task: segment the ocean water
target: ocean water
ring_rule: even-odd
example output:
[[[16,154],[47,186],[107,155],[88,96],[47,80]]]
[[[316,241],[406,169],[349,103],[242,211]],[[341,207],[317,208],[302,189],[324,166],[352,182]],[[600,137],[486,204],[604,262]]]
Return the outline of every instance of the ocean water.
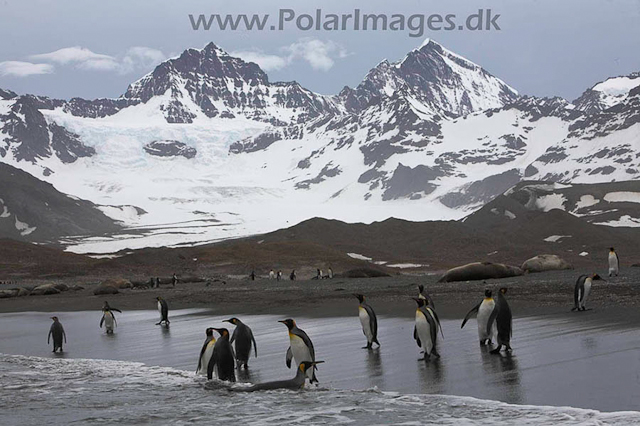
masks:
[[[474,320],[462,331],[458,320],[443,321],[445,339],[440,342],[441,360],[427,364],[418,360],[420,353],[412,338],[411,318],[379,318],[381,349],[372,351],[360,349],[365,343],[357,317],[297,318],[298,325],[307,331],[316,346],[317,358],[325,361],[317,372],[320,384],[300,392],[276,391],[242,394],[228,392],[226,383],[207,380],[194,374],[206,326],[230,326],[214,313],[192,310],[170,312],[171,327],[155,326],[157,311],[131,311],[118,315],[119,325],[114,335],[107,335],[98,328],[100,312],[58,313],[69,338],[63,354],[51,354],[46,342],[50,313],[0,314],[0,425],[135,424],[394,424],[595,425],[640,423],[640,330],[616,324],[599,324],[597,313],[571,317],[517,319],[514,323],[513,355],[492,356],[478,346]],[[285,326],[276,321],[287,316],[242,316],[243,321],[252,327],[258,344],[258,358],[250,359],[250,370],[238,374],[239,381],[258,382],[293,377],[284,362],[288,339]]]

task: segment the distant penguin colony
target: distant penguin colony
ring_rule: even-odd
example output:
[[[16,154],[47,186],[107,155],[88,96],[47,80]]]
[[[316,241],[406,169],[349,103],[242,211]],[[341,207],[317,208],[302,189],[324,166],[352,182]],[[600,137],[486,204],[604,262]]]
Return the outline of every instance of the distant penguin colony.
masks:
[[[208,327],[205,331],[205,340],[201,348],[195,373],[211,379],[216,378],[223,381],[236,382],[236,369],[248,369],[251,352],[257,358],[257,344],[252,329],[235,316],[222,321],[236,326],[231,335],[227,328]],[[511,340],[513,329],[513,320],[511,308],[506,298],[507,288],[502,286],[496,294],[490,289],[484,290],[484,298],[466,314],[461,325],[462,329],[472,316],[476,315],[479,342],[481,346],[497,345],[489,353],[498,354],[503,350],[511,352]],[[297,367],[295,376],[291,379],[230,388],[230,390],[240,392],[281,389],[300,390],[308,379],[311,384],[319,382],[315,373],[318,364],[325,362],[316,360],[314,346],[308,334],[298,327],[293,318],[278,321],[288,328],[289,344],[285,357],[286,366],[290,369],[293,361]],[[413,336],[423,355],[421,359],[428,362],[433,358],[440,358],[439,348],[439,336],[444,337],[433,299],[425,290],[424,285],[419,284],[417,297],[411,297],[417,304],[414,321]],[[378,337],[378,319],[373,309],[367,302],[364,294],[352,293],[358,300],[358,316],[367,344],[362,349],[373,350],[374,343],[380,348]],[[594,281],[603,280],[597,273],[579,276],[574,287],[574,304],[572,311],[582,312],[587,310],[586,306]],[[66,333],[57,316],[51,316],[52,322],[48,335],[47,344],[53,339],[53,352],[63,352],[63,341],[66,345]],[[113,334],[117,324],[114,312],[123,312],[104,301],[100,328],[104,327],[107,334]],[[167,301],[159,295],[156,299],[160,320],[156,325],[169,325]],[[619,276],[619,258],[612,246],[608,255],[609,276]],[[282,279],[282,270],[268,272],[270,279]],[[290,275],[291,281],[297,278],[293,269]],[[323,278],[322,271],[317,269],[317,278]],[[330,267],[328,278],[334,277]],[[175,286],[177,279],[174,273],[173,280]],[[253,270],[250,278],[256,278]]]

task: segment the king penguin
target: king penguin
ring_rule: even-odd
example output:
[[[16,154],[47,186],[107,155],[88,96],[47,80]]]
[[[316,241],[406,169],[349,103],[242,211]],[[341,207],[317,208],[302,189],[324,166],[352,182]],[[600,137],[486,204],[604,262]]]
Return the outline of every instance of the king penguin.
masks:
[[[490,321],[491,323],[494,319],[497,327],[497,342],[498,346],[493,350],[489,352],[492,354],[498,354],[504,345],[507,351],[511,351],[512,349],[510,345],[510,339],[512,335],[512,314],[508,302],[504,296],[508,289],[503,287],[499,290],[496,302],[496,308],[492,314]]]
[[[619,274],[619,258],[616,252],[613,247],[611,247],[608,256],[608,260],[609,268],[608,273],[609,277],[614,276],[612,275],[618,276]]]
[[[111,307],[108,302],[109,301],[105,301],[103,306],[103,310],[105,310],[106,309],[111,311],[114,312],[122,313],[122,311],[114,307]]]
[[[289,331],[290,345],[286,353],[286,364],[288,368],[291,368],[291,361],[293,357],[297,365],[305,361],[311,362],[315,362],[315,352],[313,344],[309,337],[303,330],[299,329],[293,319],[288,319],[279,321],[286,325]],[[307,376],[310,380],[310,384],[318,381],[315,375],[315,366],[306,372]]]
[[[367,339],[367,346],[363,347],[363,349],[372,349],[373,343],[376,343],[379,348],[380,344],[377,339],[377,318],[375,313],[371,306],[366,303],[364,295],[358,294],[353,294],[359,301],[359,317],[363,331],[363,332]]]
[[[212,355],[207,367],[207,378],[212,380],[214,369],[219,380],[234,382],[236,381],[235,372],[235,358],[232,347],[229,341],[229,331],[225,328],[213,328],[220,336],[214,344]]]
[[[238,368],[243,366],[246,370],[248,367],[248,360],[253,346],[255,356],[257,359],[257,345],[254,337],[251,328],[237,318],[234,317],[228,320],[224,320],[223,322],[228,322],[236,326],[230,340],[231,345],[235,342],[235,348],[236,364]]]
[[[417,286],[419,291],[418,296],[418,298],[426,300],[426,305],[435,308],[435,305],[431,297],[428,293],[426,293],[424,289],[424,285],[421,284]]]
[[[100,327],[101,329],[104,323],[105,329],[107,334],[113,334],[115,326],[117,328],[117,322],[114,314],[108,307],[103,309],[103,315],[100,322]]]
[[[437,315],[435,313],[430,307],[426,306],[426,299],[414,298],[418,306],[416,310],[415,319],[415,324],[413,336],[417,344],[424,352],[424,358],[421,360],[428,361],[432,355],[441,358],[437,350],[437,336],[440,325]]]
[[[296,375],[293,379],[276,381],[256,384],[249,387],[234,387],[230,388],[231,391],[242,392],[251,392],[263,390],[288,389],[291,390],[299,390],[303,388],[305,384],[307,371],[312,370],[316,365],[325,362],[323,361],[310,362],[306,361],[299,364]]]
[[[586,301],[590,293],[593,280],[603,280],[598,274],[593,274],[591,275],[581,275],[577,280],[574,289],[574,306],[571,311],[586,311]]]
[[[209,362],[212,356],[214,347],[216,340],[213,335],[214,328],[207,328],[205,332],[206,338],[201,350],[198,365],[196,370],[196,374],[200,374],[206,376],[207,374]]]
[[[496,309],[496,303],[492,295],[492,291],[486,288],[484,299],[467,313],[462,323],[461,328],[463,328],[472,315],[477,312],[477,323],[480,345],[490,345],[494,336],[497,332],[495,322],[492,320],[490,321],[492,315]]]
[[[168,319],[168,312],[169,310],[167,302],[160,296],[156,297],[157,303],[157,307],[160,314],[160,321],[155,325],[161,325],[164,321],[164,323],[167,327],[170,323]]]
[[[63,353],[62,343],[63,345],[63,337],[66,345],[66,334],[64,329],[57,316],[54,316],[50,318],[53,320],[53,324],[51,325],[47,342],[49,345],[51,337],[53,337],[53,352],[55,353],[58,349]]]

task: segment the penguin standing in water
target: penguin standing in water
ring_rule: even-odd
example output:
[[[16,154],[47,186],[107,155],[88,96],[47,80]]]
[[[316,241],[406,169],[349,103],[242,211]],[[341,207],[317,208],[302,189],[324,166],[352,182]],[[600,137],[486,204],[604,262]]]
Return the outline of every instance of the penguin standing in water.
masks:
[[[424,357],[422,360],[429,361],[431,355],[441,358],[437,350],[437,336],[440,325],[438,317],[432,309],[426,305],[426,299],[414,298],[418,306],[416,310],[414,331],[413,336],[417,344],[424,352]]]
[[[371,306],[366,303],[364,295],[358,294],[353,294],[359,301],[359,318],[362,326],[363,332],[367,339],[367,346],[363,347],[363,349],[372,349],[373,343],[376,343],[379,348],[380,344],[377,339],[377,317]]]
[[[492,354],[498,354],[504,345],[507,351],[511,351],[510,343],[510,339],[512,335],[512,314],[508,303],[504,295],[507,291],[507,288],[502,287],[499,291],[496,301],[496,307],[489,321],[493,322],[495,317],[497,329],[497,341],[498,347],[489,352]]]
[[[480,345],[489,345],[492,343],[492,339],[497,332],[495,322],[491,319],[492,315],[496,309],[496,303],[492,295],[492,291],[486,288],[485,293],[485,298],[467,313],[462,323],[461,328],[462,329],[473,314],[477,312],[477,320],[478,334],[480,342]]]
[[[419,295],[418,293],[418,298],[426,300],[426,305],[435,308],[435,305],[431,297],[428,293],[426,293],[424,289],[424,285],[420,284],[419,286],[418,284]]]
[[[156,297],[157,303],[157,307],[160,314],[160,321],[154,325],[161,325],[164,321],[164,323],[167,327],[170,323],[168,319],[168,312],[169,310],[167,302],[160,296]]]
[[[609,268],[608,273],[609,277],[614,276],[612,275],[618,276],[619,274],[619,259],[617,254],[613,247],[611,247],[609,252],[608,259]]]
[[[63,345],[63,337],[66,345],[66,334],[62,325],[59,321],[58,316],[54,316],[50,318],[53,320],[53,324],[51,325],[47,342],[49,345],[51,337],[53,337],[53,352],[55,353],[58,349],[63,353],[62,343]]]
[[[108,308],[103,308],[103,315],[100,322],[100,327],[101,329],[104,323],[105,329],[107,334],[113,334],[115,326],[117,328],[117,324],[114,313]]]
[[[325,362],[323,361],[310,362],[306,361],[299,364],[296,375],[293,379],[276,381],[256,384],[249,387],[234,387],[230,388],[231,391],[242,392],[251,392],[263,390],[288,389],[291,390],[299,390],[303,388],[305,384],[307,371],[312,370],[316,365]]]
[[[207,328],[205,332],[206,334],[206,338],[202,348],[200,354],[198,365],[196,370],[196,374],[207,375],[209,362],[213,354],[213,351],[216,340],[213,335],[214,328]]]
[[[315,352],[313,344],[309,337],[303,330],[299,329],[293,319],[287,319],[285,320],[277,321],[286,325],[289,331],[290,345],[286,353],[286,364],[288,368],[291,368],[291,361],[293,357],[297,365],[306,361],[311,362],[315,362]],[[306,372],[307,377],[310,379],[310,383],[318,382],[318,381],[315,375],[315,366]]]
[[[598,274],[593,274],[589,276],[587,275],[582,275],[577,279],[574,290],[574,306],[571,311],[586,311],[586,301],[590,293],[593,280],[603,280]]]
[[[238,319],[234,317],[228,320],[224,320],[223,322],[228,322],[236,326],[236,327],[231,337],[230,342],[232,345],[235,341],[235,355],[237,363],[237,367],[239,368],[244,365],[245,370],[248,368],[248,360],[253,346],[256,359],[257,357],[257,345],[254,337],[251,328]]]
[[[214,369],[215,367],[217,378],[220,380],[234,382],[236,381],[235,372],[235,358],[232,347],[229,341],[229,331],[225,328],[213,328],[220,336],[214,344],[212,355],[207,367],[207,378],[212,380]]]

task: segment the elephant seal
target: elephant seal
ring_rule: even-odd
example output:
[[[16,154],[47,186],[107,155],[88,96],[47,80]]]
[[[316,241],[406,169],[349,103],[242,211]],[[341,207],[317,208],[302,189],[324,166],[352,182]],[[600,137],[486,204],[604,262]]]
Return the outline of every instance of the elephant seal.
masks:
[[[527,260],[522,264],[521,269],[524,271],[531,273],[555,270],[560,270],[573,269],[572,265],[556,255],[544,254],[533,257]]]
[[[520,268],[497,263],[485,262],[476,262],[450,269],[442,276],[438,282],[470,281],[519,276],[524,274],[523,270]]]

